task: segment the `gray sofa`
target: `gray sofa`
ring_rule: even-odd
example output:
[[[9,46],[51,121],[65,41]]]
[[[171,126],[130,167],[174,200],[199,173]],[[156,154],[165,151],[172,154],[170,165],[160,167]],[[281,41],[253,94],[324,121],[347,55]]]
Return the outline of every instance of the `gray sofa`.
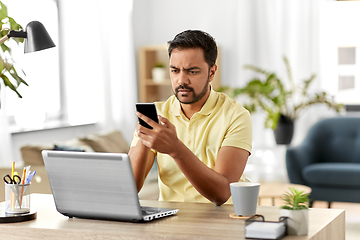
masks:
[[[320,200],[328,202],[330,207],[331,202],[355,202],[360,203],[360,118],[340,117],[318,121],[309,131],[303,142],[298,146],[288,148],[286,154],[286,162],[289,179],[291,183],[306,185],[312,188],[312,192],[310,196],[312,201]]]

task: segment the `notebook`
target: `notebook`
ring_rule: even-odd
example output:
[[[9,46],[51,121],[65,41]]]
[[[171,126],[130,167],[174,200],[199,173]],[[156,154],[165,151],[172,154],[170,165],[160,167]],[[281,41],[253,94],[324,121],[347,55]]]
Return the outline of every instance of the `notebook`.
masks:
[[[136,185],[133,175],[130,160],[128,155],[124,153],[106,153],[59,151],[43,150],[42,154],[57,211],[66,216],[91,219],[100,219],[126,221],[148,221],[159,218],[172,215],[177,213],[179,209],[169,209],[145,207],[140,206]]]

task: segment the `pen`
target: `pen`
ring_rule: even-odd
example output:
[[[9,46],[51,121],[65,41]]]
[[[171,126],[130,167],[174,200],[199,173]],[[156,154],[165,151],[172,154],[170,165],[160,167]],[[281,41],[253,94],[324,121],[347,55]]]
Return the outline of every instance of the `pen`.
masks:
[[[30,172],[30,169],[31,165],[29,165],[25,167],[26,169],[25,181],[28,177]]]
[[[26,170],[25,166],[23,170],[22,180],[21,184],[23,185],[25,183]],[[21,190],[20,201],[20,209],[22,205],[23,194],[24,190],[24,186],[22,186]]]
[[[26,180],[25,184],[26,184],[30,183],[31,179],[32,179],[36,172],[37,171],[32,171],[34,172],[31,172]]]
[[[25,167],[23,170],[22,180],[21,184],[24,184],[25,183],[26,169]]]
[[[13,178],[14,177],[15,167],[15,163],[13,160],[12,165],[12,172],[11,177]]]
[[[10,195],[10,201],[11,209],[14,210],[15,208],[15,197],[14,192],[11,192]],[[15,168],[15,161],[13,161],[12,164],[12,171],[11,175],[12,179],[14,178]]]

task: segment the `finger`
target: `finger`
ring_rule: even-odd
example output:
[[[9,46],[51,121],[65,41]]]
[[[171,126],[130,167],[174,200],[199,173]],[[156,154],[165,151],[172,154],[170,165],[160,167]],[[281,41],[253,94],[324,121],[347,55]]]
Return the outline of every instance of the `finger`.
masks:
[[[158,115],[159,123],[160,121],[163,125],[167,125],[165,124],[169,123],[168,119],[165,119],[167,118],[160,116],[162,115]]]
[[[136,114],[136,116],[152,127],[154,128],[154,125],[155,127],[157,123],[150,118],[143,114],[137,111]]]
[[[164,125],[164,121],[163,123],[161,120],[163,117],[160,115],[158,115],[158,121],[160,125]]]
[[[167,118],[163,117],[160,115],[157,117],[159,118],[159,122],[163,125],[169,128],[174,129],[175,127]]]
[[[142,143],[144,145],[150,148],[152,147],[151,144],[152,135],[150,134],[152,133],[151,130],[145,127],[144,127],[138,123],[136,127],[137,132],[136,133],[139,138],[139,139]]]
[[[151,129],[147,129],[149,128],[143,126],[139,123],[137,123],[136,128],[136,130],[139,137],[140,134],[145,135],[147,135],[151,133]]]

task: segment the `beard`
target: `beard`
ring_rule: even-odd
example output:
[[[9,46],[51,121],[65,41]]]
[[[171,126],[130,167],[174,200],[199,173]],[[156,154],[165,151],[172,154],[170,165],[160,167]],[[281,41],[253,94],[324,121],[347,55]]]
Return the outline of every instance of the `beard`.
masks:
[[[192,104],[197,102],[205,96],[208,90],[208,87],[210,83],[210,81],[209,76],[204,86],[202,90],[199,94],[196,94],[193,88],[188,86],[187,84],[181,85],[178,86],[175,90],[174,94],[181,104]],[[193,96],[193,98],[187,101],[184,101],[180,100],[179,95],[180,94],[181,96],[181,93],[179,93],[179,90],[182,90],[180,89],[189,91]]]

